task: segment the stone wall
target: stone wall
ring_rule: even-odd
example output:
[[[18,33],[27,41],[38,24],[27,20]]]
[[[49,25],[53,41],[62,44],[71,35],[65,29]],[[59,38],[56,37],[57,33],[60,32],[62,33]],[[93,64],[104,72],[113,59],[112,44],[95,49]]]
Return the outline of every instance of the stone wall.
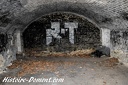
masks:
[[[23,35],[24,44],[25,48],[42,48],[42,50],[47,50],[47,48],[51,51],[71,51],[75,50],[95,48],[100,45],[101,45],[100,33],[100,29],[87,20],[83,17],[70,13],[57,12],[57,13],[50,14],[42,17],[28,26],[24,32]],[[56,29],[58,30],[57,33],[61,38],[62,39],[53,38],[55,37],[50,34],[50,31],[49,34],[48,34],[52,40],[52,41],[48,46],[46,41],[47,37],[47,29],[49,29],[51,31],[50,29],[54,29],[53,31],[55,31],[55,29],[54,27],[52,28],[52,24],[54,21],[54,24],[61,25]],[[73,32],[74,30],[73,38],[74,36],[73,42],[74,43],[70,42],[71,37],[69,36],[70,32],[69,28],[67,26],[65,29],[65,23],[77,23],[77,25],[74,29]],[[53,33],[55,34],[57,32]],[[63,30],[65,31],[62,31]]]
[[[120,58],[123,62],[128,63],[128,30],[112,30],[111,33],[111,38],[112,50],[111,48],[112,52],[113,53],[111,53],[113,57],[117,57]]]
[[[9,37],[5,34],[0,34],[0,38],[1,36],[0,41],[1,42],[0,45],[1,46],[0,49],[1,49],[0,52],[0,73],[4,72],[7,66],[9,66],[13,60],[14,61],[16,58],[16,50],[15,46],[11,45],[11,43]]]

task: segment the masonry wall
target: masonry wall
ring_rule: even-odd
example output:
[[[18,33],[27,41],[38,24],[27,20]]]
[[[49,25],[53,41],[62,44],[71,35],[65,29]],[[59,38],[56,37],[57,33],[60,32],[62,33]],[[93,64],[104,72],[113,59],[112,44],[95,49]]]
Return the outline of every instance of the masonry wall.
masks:
[[[119,50],[123,50],[121,51],[127,52],[128,50],[128,30],[112,30],[111,33],[111,40],[113,41],[111,41],[113,48],[114,49]]]
[[[55,51],[71,51],[83,49],[89,49],[93,48],[93,49],[100,45],[101,45],[100,30],[100,29],[87,20],[83,17],[75,15],[76,14],[68,13],[64,13],[58,12],[48,15],[44,16],[40,19],[36,21],[31,24],[26,29],[23,33],[24,47],[27,48],[38,48],[38,47],[42,49],[42,50]],[[58,23],[60,26],[57,28],[60,33],[57,35],[61,37],[61,39],[54,38],[51,34],[52,41],[51,43],[47,45],[47,33],[46,33],[48,29],[54,29],[55,31],[55,28],[52,28],[52,23],[57,24],[58,27]],[[72,23],[72,25],[75,25],[76,22],[77,24],[72,32],[73,31],[74,31],[73,38],[74,36],[73,42],[70,42],[71,37],[69,35],[70,31],[69,28],[65,28],[65,23]],[[50,33],[49,31],[49,33],[48,36]]]
[[[112,52],[111,54],[113,57],[117,57],[123,61],[123,62],[128,63],[128,30],[112,30],[111,33],[111,38],[112,50],[111,48]]]

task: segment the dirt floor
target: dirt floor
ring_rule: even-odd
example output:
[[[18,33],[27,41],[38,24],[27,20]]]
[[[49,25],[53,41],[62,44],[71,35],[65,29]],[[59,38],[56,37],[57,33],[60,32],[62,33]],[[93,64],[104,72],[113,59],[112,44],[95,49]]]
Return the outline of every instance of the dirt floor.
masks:
[[[20,58],[12,63],[12,65],[8,67],[7,71],[5,73],[1,74],[0,75],[0,81],[1,81],[0,85],[128,85],[128,68],[124,65],[118,61],[118,59],[110,57],[105,57],[99,58],[89,57],[89,55],[85,55],[85,53],[83,57],[83,55],[76,55],[75,57],[71,57],[65,56],[58,57],[58,55],[54,56],[40,57],[30,57]],[[33,77],[36,79],[40,78],[44,78],[49,79],[49,78],[56,79],[64,79],[64,81],[62,82],[28,82],[28,81],[20,83],[17,82],[5,83],[2,82],[5,77],[18,78],[25,78],[29,80],[29,79]]]

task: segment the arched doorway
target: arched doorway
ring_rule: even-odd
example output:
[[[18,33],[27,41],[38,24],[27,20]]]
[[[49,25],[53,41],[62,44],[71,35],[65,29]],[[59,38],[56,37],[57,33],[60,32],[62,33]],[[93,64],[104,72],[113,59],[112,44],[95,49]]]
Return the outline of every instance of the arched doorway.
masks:
[[[37,20],[33,22],[24,30],[23,35],[23,41],[25,52],[26,50],[35,49],[41,51],[58,52],[66,52],[79,50],[86,49],[91,49],[95,48],[100,45],[101,45],[101,41],[100,30],[97,26],[89,21],[84,17],[77,14],[65,12],[58,12],[54,13],[48,14],[44,16],[43,16]]]

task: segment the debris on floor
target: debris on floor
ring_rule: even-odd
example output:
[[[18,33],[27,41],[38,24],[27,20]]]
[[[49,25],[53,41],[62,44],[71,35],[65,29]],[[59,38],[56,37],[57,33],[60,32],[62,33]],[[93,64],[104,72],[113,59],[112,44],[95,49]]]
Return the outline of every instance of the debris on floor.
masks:
[[[80,50],[74,51],[67,53],[59,52],[55,52],[39,51],[40,50],[32,51],[32,50],[29,52],[27,51],[30,57],[29,58],[31,59],[25,60],[17,60],[13,62],[11,66],[7,67],[10,69],[20,68],[22,69],[18,72],[18,76],[25,76],[27,74],[33,74],[37,73],[41,71],[49,71],[53,72],[57,71],[58,66],[59,67],[63,67],[61,68],[65,69],[71,66],[76,65],[78,64],[76,62],[78,61],[51,61],[53,60],[49,61],[51,60],[42,59],[42,56],[49,57],[49,58],[52,57],[71,57],[69,58],[75,57],[79,57],[88,58],[90,57],[90,53],[91,53],[95,50],[91,49],[86,49],[88,50]],[[111,58],[104,60],[98,63],[99,64],[102,66],[108,67],[112,67],[118,64],[119,62],[117,58]],[[30,56],[36,56],[36,59],[32,59],[34,58]]]
[[[48,71],[55,72],[59,66],[63,67],[65,70],[68,66],[69,67],[75,64],[75,61],[70,62],[72,61],[68,62],[68,61],[63,62],[65,61],[61,62],[63,61],[54,61],[40,60],[36,61],[38,60],[29,60],[27,61],[23,60],[25,61],[19,60],[21,61],[17,60],[15,61],[14,61],[12,65],[8,67],[8,69],[12,69],[19,68],[21,67],[21,71],[18,72],[18,76],[23,76],[27,74],[33,74],[37,73],[41,71]]]
[[[100,66],[111,67],[118,65],[119,61],[118,59],[113,57],[114,58],[110,58],[100,62],[99,64]]]
[[[94,53],[94,49],[78,50],[70,52],[54,52],[42,51],[35,49],[27,49],[25,54],[27,55],[25,56],[31,56],[29,57],[33,56],[37,57],[44,56],[49,56],[53,57],[51,56],[56,57],[86,57],[86,58],[90,57],[90,55],[93,51]]]

